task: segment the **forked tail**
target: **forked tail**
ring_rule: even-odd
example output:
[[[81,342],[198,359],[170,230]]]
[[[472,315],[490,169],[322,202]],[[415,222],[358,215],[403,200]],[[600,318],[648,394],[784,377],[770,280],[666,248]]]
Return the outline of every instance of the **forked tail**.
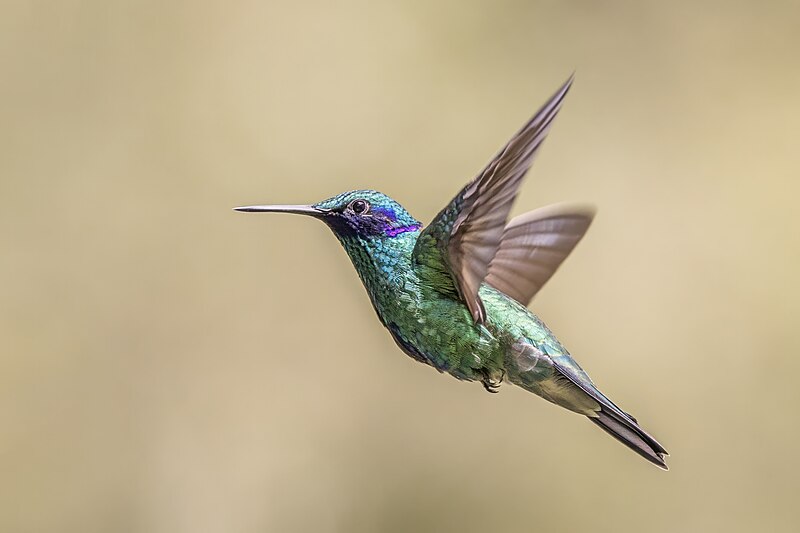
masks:
[[[509,381],[554,403],[577,413],[584,415],[622,443],[655,465],[665,470],[669,469],[664,459],[668,454],[662,445],[640,427],[635,418],[618,407],[595,386],[589,377],[567,353],[554,356],[547,355],[530,343],[519,342],[513,346],[506,368],[510,370]]]
[[[620,415],[602,406],[596,417],[587,417],[593,422],[626,446],[660,468],[668,470],[664,457],[668,455],[663,446],[641,428],[633,417]]]

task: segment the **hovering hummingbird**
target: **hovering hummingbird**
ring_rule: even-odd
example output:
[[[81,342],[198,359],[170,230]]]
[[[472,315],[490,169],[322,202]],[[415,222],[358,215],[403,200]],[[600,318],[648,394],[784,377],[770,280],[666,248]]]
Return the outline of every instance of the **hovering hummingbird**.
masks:
[[[556,205],[537,209],[506,222],[520,185],[551,126],[572,83],[571,77],[468,185],[425,227],[392,198],[373,190],[349,191],[312,205],[263,205],[234,208],[246,212],[280,212],[307,215],[325,222],[346,250],[366,289],[379,318],[401,350],[416,360],[462,380],[481,382],[488,392],[496,392],[503,381],[510,382],[551,402],[585,416],[645,459],[666,470],[666,449],[639,426],[637,420],[606,398],[543,322],[525,307],[585,234],[595,213],[591,207]]]

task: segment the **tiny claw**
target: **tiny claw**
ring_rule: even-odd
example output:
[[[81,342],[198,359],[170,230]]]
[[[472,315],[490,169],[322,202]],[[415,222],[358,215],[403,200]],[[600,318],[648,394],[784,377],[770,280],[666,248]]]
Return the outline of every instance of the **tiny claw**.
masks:
[[[499,393],[499,389],[500,385],[498,383],[492,382],[488,382],[484,381],[483,385],[486,391],[493,394]]]
[[[484,369],[482,372],[483,374],[482,383],[486,391],[490,393],[494,394],[498,393],[501,385],[506,373],[503,368],[502,373],[499,379],[495,379],[491,376],[490,376],[488,371]]]

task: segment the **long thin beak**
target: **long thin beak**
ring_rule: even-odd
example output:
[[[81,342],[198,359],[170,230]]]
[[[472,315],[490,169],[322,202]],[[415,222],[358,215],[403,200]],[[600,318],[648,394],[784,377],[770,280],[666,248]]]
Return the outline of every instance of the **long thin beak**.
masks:
[[[233,210],[243,212],[274,212],[298,214],[306,215],[319,218],[324,215],[329,211],[306,205],[256,205],[252,206],[235,207]]]

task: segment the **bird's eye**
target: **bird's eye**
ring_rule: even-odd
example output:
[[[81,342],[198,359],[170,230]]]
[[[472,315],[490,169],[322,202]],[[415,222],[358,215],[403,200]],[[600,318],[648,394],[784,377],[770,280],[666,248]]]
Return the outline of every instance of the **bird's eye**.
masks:
[[[350,209],[357,215],[362,215],[368,212],[370,205],[366,200],[358,199],[353,201],[350,205]]]

